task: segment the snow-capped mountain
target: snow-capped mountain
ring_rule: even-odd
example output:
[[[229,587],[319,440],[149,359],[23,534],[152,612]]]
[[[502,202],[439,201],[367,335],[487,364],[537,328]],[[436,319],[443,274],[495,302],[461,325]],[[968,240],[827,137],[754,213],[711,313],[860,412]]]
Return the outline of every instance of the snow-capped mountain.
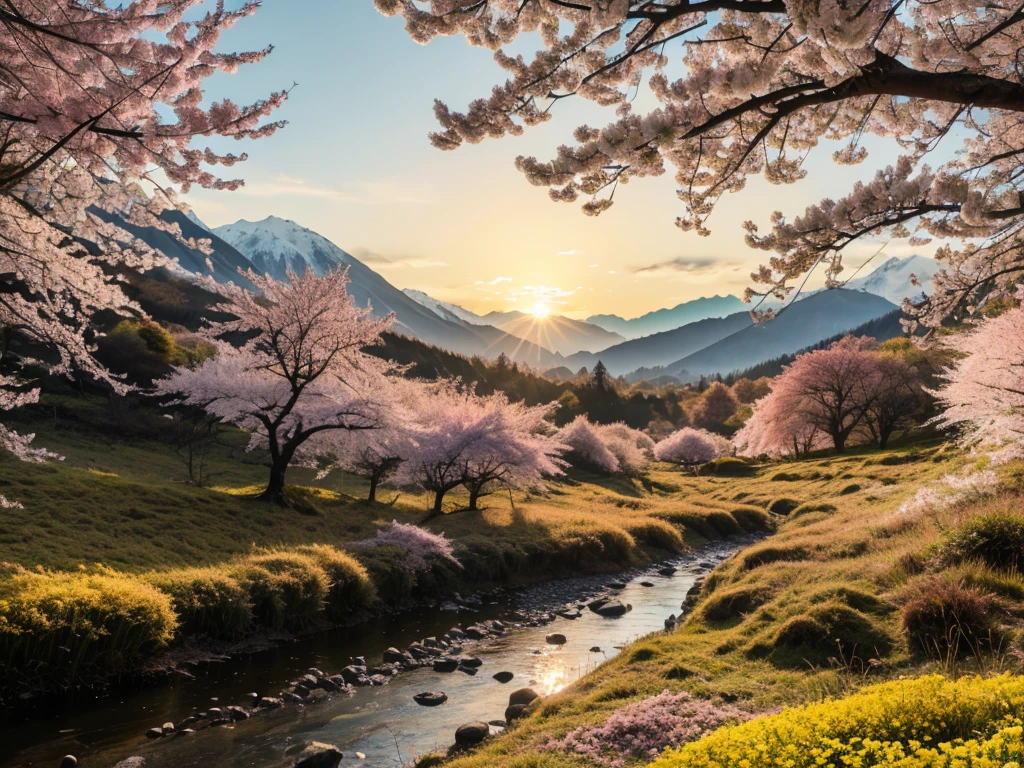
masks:
[[[418,303],[434,312],[442,318],[454,321],[461,321],[473,325],[488,325],[484,318],[458,305],[433,298],[425,292],[413,289],[402,289],[404,293]]]
[[[351,256],[322,236],[291,221],[274,216],[270,216],[261,221],[251,222],[244,220],[214,228],[213,232],[245,254],[258,270],[279,280],[285,279],[288,271],[301,273],[310,268],[320,275],[342,264],[351,264],[353,260]]]
[[[850,280],[844,287],[848,290],[858,290],[881,296],[898,305],[907,297],[916,298],[932,291],[931,284],[933,276],[939,271],[940,267],[933,259],[917,255],[902,258],[894,257],[889,259],[867,275]],[[921,286],[914,286],[911,282],[911,274],[916,276]]]
[[[587,322],[621,335],[626,339],[634,339],[675,329],[691,323],[710,318],[723,318],[731,314],[748,310],[749,306],[744,304],[741,299],[733,295],[721,296],[703,297],[683,303],[671,308],[658,309],[635,318],[625,319],[617,315],[607,314],[594,315],[587,318]]]
[[[622,336],[593,324],[558,315],[550,315],[541,319],[520,311],[499,312],[493,311],[481,316],[455,304],[438,300],[421,291],[405,289],[404,293],[443,318],[460,320],[475,326],[492,326],[537,345],[551,352],[563,355],[571,355],[582,352],[598,352],[625,340]]]
[[[523,340],[492,326],[471,324],[457,317],[436,313],[396,288],[380,275],[321,235],[292,221],[272,216],[258,222],[240,221],[214,228],[214,234],[233,245],[252,262],[255,268],[278,279],[285,279],[289,270],[300,273],[310,268],[319,275],[343,265],[349,268],[349,292],[359,305],[371,304],[375,315],[395,314],[395,331],[460,354],[494,358],[503,352],[511,359],[537,366],[557,365],[562,358],[540,346]]]

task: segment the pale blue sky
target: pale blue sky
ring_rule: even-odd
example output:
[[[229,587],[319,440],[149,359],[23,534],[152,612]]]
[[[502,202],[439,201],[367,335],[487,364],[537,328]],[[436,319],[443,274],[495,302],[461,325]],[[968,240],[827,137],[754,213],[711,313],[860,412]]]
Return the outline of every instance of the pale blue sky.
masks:
[[[436,96],[458,110],[505,78],[487,50],[471,48],[462,38],[439,39],[423,47],[408,39],[401,20],[378,15],[371,0],[265,0],[261,10],[225,36],[224,48],[257,48],[272,42],[276,49],[266,61],[215,79],[207,95],[244,102],[298,83],[279,115],[291,123],[274,137],[244,146],[251,159],[233,168],[248,181],[244,191],[232,193],[193,192],[187,199],[210,226],[275,214],[314,229],[378,269],[397,286],[417,288],[478,311],[530,307],[538,297],[550,299],[553,310],[578,317],[605,311],[631,316],[700,296],[743,291],[749,273],[765,255],[745,248],[740,223],[749,217],[765,226],[774,207],[795,214],[824,195],[840,196],[871,167],[839,168],[827,161],[832,148],[812,156],[810,179],[797,187],[777,188],[758,181],[739,194],[726,198],[712,219],[712,238],[681,232],[672,224],[681,209],[671,174],[619,188],[615,207],[597,219],[586,217],[574,206],[550,202],[544,189],[530,186],[512,165],[517,154],[532,154],[547,159],[581,121],[603,126],[615,115],[585,101],[559,104],[553,120],[519,138],[506,138],[446,153],[431,148],[426,136],[435,126],[431,105]],[[702,265],[685,272],[662,268],[637,274],[636,269],[681,258]]]

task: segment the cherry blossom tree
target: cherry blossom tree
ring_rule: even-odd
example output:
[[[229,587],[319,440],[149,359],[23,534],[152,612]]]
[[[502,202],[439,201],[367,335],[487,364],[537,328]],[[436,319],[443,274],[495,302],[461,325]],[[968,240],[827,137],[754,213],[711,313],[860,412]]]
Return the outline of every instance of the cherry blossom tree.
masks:
[[[569,449],[569,460],[572,465],[585,467],[609,474],[617,473],[620,469],[619,461],[607,445],[598,427],[590,422],[585,415],[579,415],[555,434],[558,441]]]
[[[951,335],[944,341],[948,348],[961,356],[940,378],[942,383],[934,393],[943,409],[934,421],[943,426],[958,429],[965,445],[1005,446],[1018,451],[1024,436],[1024,308],[1014,308],[997,317],[985,320],[967,332]]]
[[[658,460],[679,464],[685,467],[692,468],[729,454],[732,450],[732,445],[727,439],[706,430],[686,427],[673,433],[655,445],[654,454]]]
[[[203,82],[216,72],[234,73],[240,65],[261,60],[271,49],[238,53],[216,51],[222,33],[257,10],[259,3],[247,1],[231,12],[218,3],[199,14],[205,0],[127,0],[117,5],[76,0],[4,0],[0,14],[0,330],[51,351],[42,359],[16,356],[5,342],[2,354],[4,374],[0,379],[0,411],[36,401],[39,393],[17,374],[26,365],[38,365],[55,374],[88,373],[122,390],[124,386],[93,359],[93,318],[99,311],[138,312],[119,285],[118,273],[166,264],[167,260],[112,221],[111,213],[132,224],[167,229],[180,239],[180,229],[168,226],[158,214],[177,203],[175,195],[195,185],[216,189],[236,189],[242,181],[222,178],[214,170],[245,159],[245,154],[222,154],[202,146],[202,136],[254,139],[270,135],[284,123],[264,120],[287,97],[283,91],[245,107],[226,100],[204,106]],[[37,460],[48,454],[28,448],[29,438],[0,426],[0,444],[22,458]]]
[[[597,434],[608,450],[616,459],[618,466],[618,470],[627,475],[634,477],[642,475],[654,453],[655,444],[653,439],[645,433],[630,427],[621,421],[613,424],[596,426]]]
[[[802,410],[791,408],[791,404],[786,398],[770,393],[756,402],[751,416],[732,439],[739,455],[748,457],[769,456],[800,456],[812,450],[823,449],[829,445],[828,435],[812,422],[805,419]]]
[[[271,456],[270,478],[262,497],[283,505],[286,470],[307,441],[327,431],[376,428],[389,404],[386,400],[391,389],[382,383],[394,366],[364,352],[364,348],[381,343],[381,334],[390,328],[393,317],[373,318],[370,307],[358,308],[347,291],[348,269],[338,269],[319,277],[309,270],[304,275],[289,274],[286,283],[249,271],[245,275],[259,293],[252,293],[233,285],[225,287],[226,300],[213,309],[234,318],[210,323],[206,335],[217,344],[219,355],[192,368],[180,367],[156,385],[157,394],[177,396],[180,402],[199,407],[252,433],[249,449],[266,448]],[[238,348],[226,342],[225,337],[248,339]]]
[[[805,177],[804,159],[823,141],[839,146],[832,156],[836,164],[857,164],[867,158],[866,137],[887,138],[900,157],[891,165],[857,182],[847,194],[820,202],[794,218],[775,213],[768,233],[748,222],[747,244],[774,254],[756,274],[748,296],[789,296],[796,282],[821,265],[828,286],[841,283],[844,253],[880,234],[921,247],[934,237],[942,243],[934,252],[945,265],[927,302],[906,308],[916,318],[935,325],[944,315],[969,313],[987,297],[1011,291],[1024,266],[1024,203],[1018,181],[1024,162],[1024,94],[1019,59],[1024,40],[1024,14],[1018,4],[980,6],[961,0],[876,0],[870,3],[802,0],[374,0],[382,14],[403,16],[411,38],[423,44],[438,36],[462,35],[472,44],[490,48],[509,78],[460,113],[437,101],[434,109],[441,128],[430,138],[441,150],[514,134],[550,119],[562,100],[577,97],[615,108],[616,118],[603,128],[581,125],[549,161],[519,156],[516,167],[557,201],[583,201],[583,212],[594,216],[610,208],[621,184],[673,170],[682,208],[676,224],[683,230],[708,235],[711,215],[722,195],[742,189],[748,178],[760,175],[773,184],[795,184]],[[647,86],[658,104],[644,115],[633,110],[639,89]],[[519,53],[521,35],[536,35],[542,44],[532,59]]]
[[[880,448],[885,448],[894,432],[902,426],[906,427],[912,425],[911,416],[918,404],[922,393],[921,379],[916,368],[908,362],[892,354],[876,353],[874,362],[875,368],[869,380],[869,394],[864,415],[864,426],[874,443]]]

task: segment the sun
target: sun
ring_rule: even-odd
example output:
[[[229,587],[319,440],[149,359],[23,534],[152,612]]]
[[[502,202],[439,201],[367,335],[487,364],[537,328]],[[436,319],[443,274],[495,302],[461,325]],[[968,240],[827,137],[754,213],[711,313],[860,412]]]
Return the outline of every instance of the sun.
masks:
[[[546,318],[550,313],[550,309],[547,303],[543,301],[537,301],[530,310],[530,314],[536,318],[541,319]]]

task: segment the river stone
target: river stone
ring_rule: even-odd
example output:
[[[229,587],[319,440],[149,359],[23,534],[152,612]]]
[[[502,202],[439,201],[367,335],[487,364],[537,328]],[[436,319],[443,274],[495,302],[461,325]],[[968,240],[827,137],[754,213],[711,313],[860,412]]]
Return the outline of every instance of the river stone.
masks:
[[[609,598],[602,597],[594,600],[587,604],[587,606],[591,611],[599,613],[604,606],[611,602]]]
[[[340,763],[343,756],[341,751],[334,745],[318,742],[310,742],[298,756],[294,768],[336,768]]]
[[[454,627],[447,632],[450,637],[457,640],[465,638],[466,636],[465,632],[461,629],[457,627]]]
[[[567,641],[566,635],[559,633],[553,633],[547,635],[545,639],[546,643],[550,645],[564,645]]]
[[[599,615],[607,617],[616,617],[624,615],[629,609],[620,601],[616,600],[612,600],[601,606],[597,611]]]
[[[154,727],[147,730],[146,734],[147,738],[153,739],[157,738],[161,738],[164,734],[162,729],[158,727]]]
[[[342,669],[340,673],[346,683],[353,684],[358,684],[364,677],[365,671],[365,667],[359,667],[351,665]]]
[[[581,614],[578,610],[573,609],[569,610],[560,611],[558,615],[566,619],[571,620],[575,620],[581,618]]]
[[[140,756],[131,756],[117,763],[113,768],[145,768],[146,762],[144,758]]]
[[[627,585],[626,583],[619,581],[609,582],[608,586],[609,588],[618,590],[625,589]]]
[[[459,659],[460,665],[471,668],[478,668],[483,664],[482,660],[476,657],[465,657]]]
[[[227,714],[231,719],[236,721],[248,719],[250,715],[244,708],[234,705],[226,707]]]
[[[272,697],[260,697],[256,705],[257,708],[262,709],[268,709],[279,708],[283,706],[283,702],[280,698]]]
[[[506,722],[511,723],[526,716],[527,705],[523,704],[514,704],[506,708],[505,713],[505,718]]]
[[[78,765],[78,761],[76,757],[72,755],[67,755],[62,758],[62,760],[60,764],[60,768],[74,768]]]
[[[501,671],[492,676],[494,677],[492,678],[503,684],[510,682],[514,678],[514,674],[508,671]]]
[[[325,690],[321,688],[318,688],[311,691],[306,699],[307,703],[315,704],[327,701],[330,697],[329,693]]]
[[[658,569],[658,573],[663,576],[671,576],[675,574],[677,570],[674,566],[665,566]]]
[[[459,665],[459,660],[454,658],[447,658],[445,659],[438,659],[434,661],[432,667],[435,672],[444,673],[450,673],[455,671]]]
[[[162,726],[161,730],[164,735],[168,735],[175,732],[175,727],[173,722],[165,722]]]
[[[414,701],[420,705],[430,707],[437,706],[446,702],[448,697],[444,692],[423,692],[413,696]]]
[[[598,646],[593,646],[588,650],[592,653],[601,653],[602,649]]]
[[[639,584],[644,587],[650,588],[655,586],[655,584],[649,581],[643,581]]]
[[[486,637],[490,633],[486,629],[477,625],[469,626],[465,631],[465,636],[471,639],[480,640]]]
[[[520,704],[524,705],[528,705],[533,701],[539,698],[539,696],[532,688],[522,688],[513,692],[509,697],[509,706]]]
[[[408,656],[394,647],[390,647],[383,652],[383,663],[403,663],[408,661]]]
[[[467,666],[463,664],[460,664],[457,669],[461,672],[468,675],[473,676],[477,674],[479,670],[477,667]]]
[[[489,734],[489,727],[487,723],[483,722],[473,722],[462,725],[456,730],[455,739],[457,745],[468,745],[481,743]]]

